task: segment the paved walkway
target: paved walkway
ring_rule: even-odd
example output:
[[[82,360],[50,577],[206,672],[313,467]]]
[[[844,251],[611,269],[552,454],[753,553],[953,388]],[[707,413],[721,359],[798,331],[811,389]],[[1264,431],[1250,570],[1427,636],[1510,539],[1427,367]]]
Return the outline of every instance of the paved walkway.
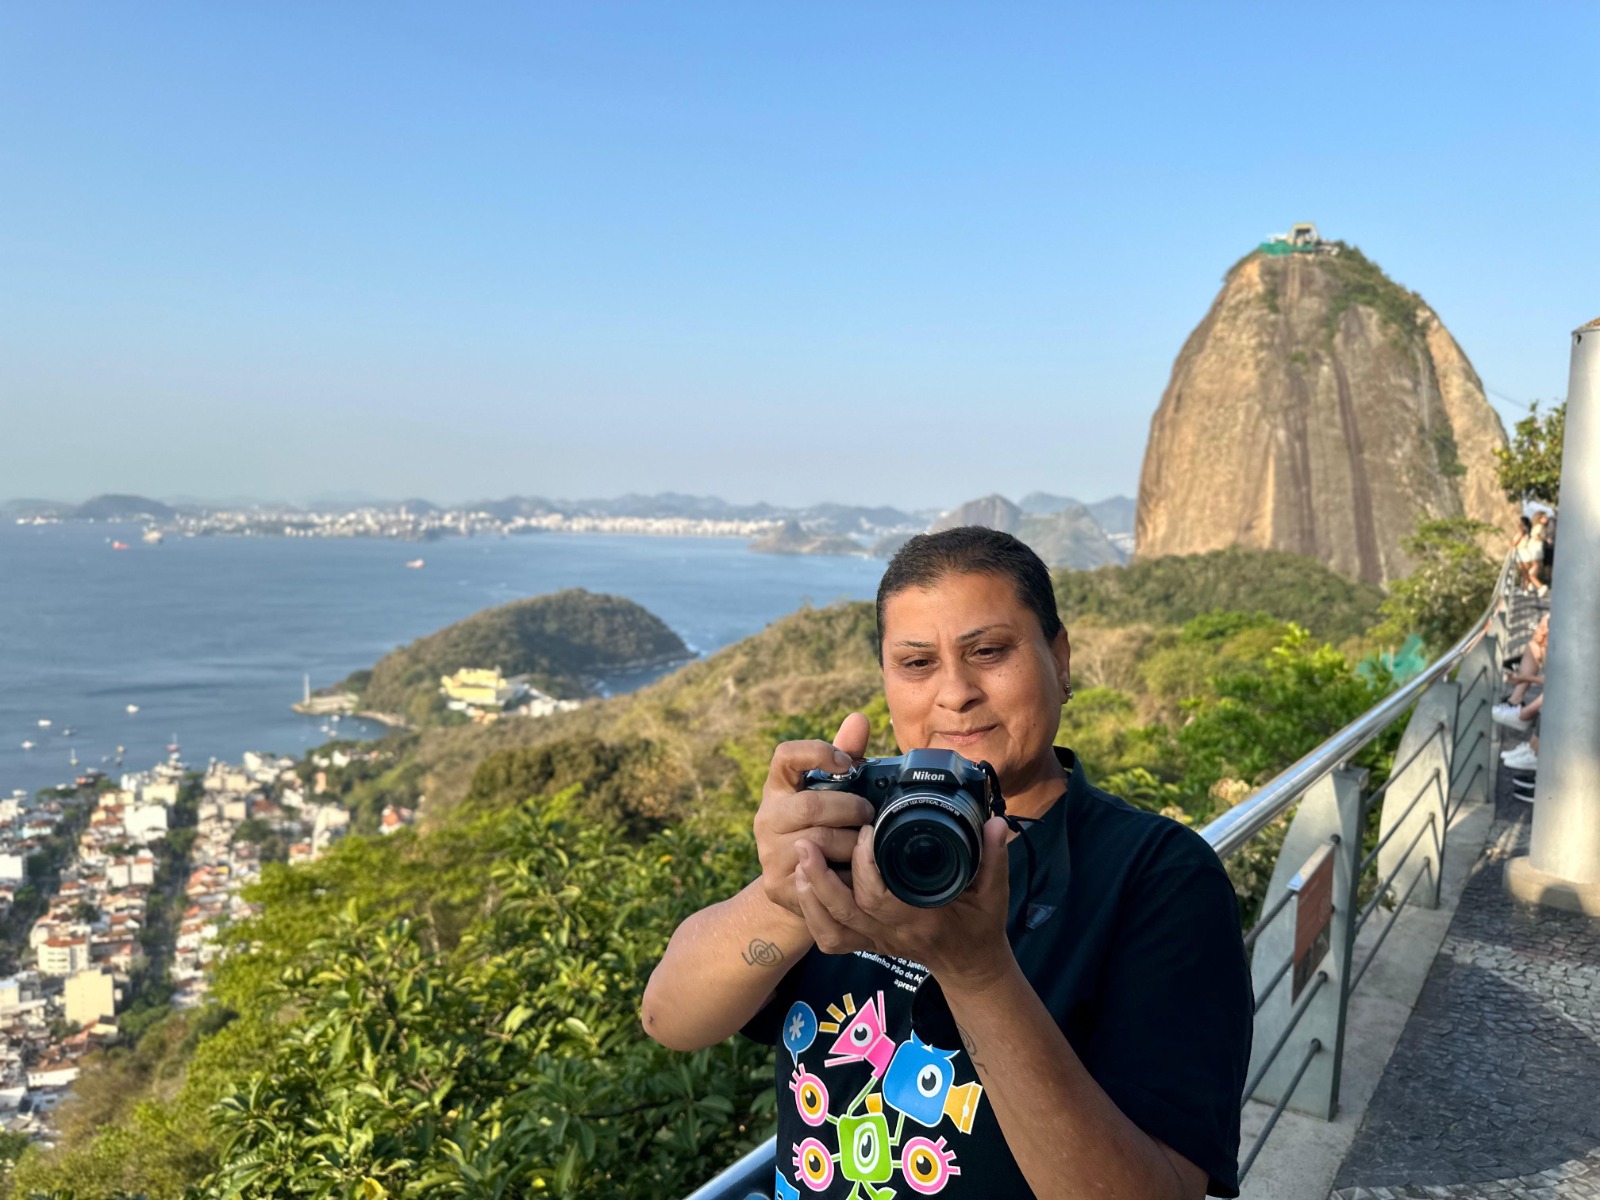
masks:
[[[1496,819],[1484,857],[1474,869],[1447,935],[1335,1183],[1332,1200],[1423,1200],[1436,1197],[1477,1197],[1524,1200],[1600,1200],[1600,920],[1520,905],[1502,887],[1505,861],[1527,850],[1531,806],[1515,799],[1508,770],[1497,774]]]

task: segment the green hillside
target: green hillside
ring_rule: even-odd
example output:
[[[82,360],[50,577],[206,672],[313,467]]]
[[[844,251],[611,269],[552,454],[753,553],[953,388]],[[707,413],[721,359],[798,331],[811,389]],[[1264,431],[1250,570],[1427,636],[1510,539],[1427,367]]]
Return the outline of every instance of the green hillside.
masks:
[[[369,672],[354,675],[341,686],[360,694],[363,708],[402,715],[419,724],[427,724],[443,710],[438,691],[440,677],[465,667],[498,668],[507,676],[529,674],[534,687],[559,698],[585,698],[596,678],[610,670],[689,657],[684,643],[661,620],[634,602],[621,597],[570,589],[487,609],[387,654]]]
[[[1113,624],[1179,625],[1212,611],[1257,612],[1300,625],[1318,637],[1336,643],[1359,636],[1376,623],[1384,594],[1380,588],[1348,579],[1315,560],[1278,551],[1234,547],[1199,555],[1137,559],[1128,565],[1054,573],[1057,604],[1069,628],[1077,617],[1097,617]]]
[[[742,780],[748,758],[764,745],[769,755],[774,726],[809,720],[807,714],[843,712],[869,704],[882,692],[875,661],[873,605],[861,602],[798,611],[774,622],[764,630],[705,659],[692,662],[641,690],[536,721],[501,722],[487,727],[434,727],[417,734],[408,755],[417,765],[417,791],[429,797],[425,816],[432,821],[472,793],[478,800],[505,796],[530,780],[569,782],[587,761],[602,768],[586,789],[587,803],[624,825],[653,827],[689,815],[712,816],[729,788],[744,797]],[[603,752],[594,747],[595,740],[636,744],[635,750]]]

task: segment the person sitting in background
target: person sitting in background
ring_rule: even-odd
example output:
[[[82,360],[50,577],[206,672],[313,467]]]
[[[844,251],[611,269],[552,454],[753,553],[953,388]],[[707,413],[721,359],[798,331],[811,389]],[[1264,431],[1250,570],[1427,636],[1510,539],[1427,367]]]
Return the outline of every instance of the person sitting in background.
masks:
[[[1539,746],[1538,727],[1544,697],[1543,693],[1531,701],[1525,699],[1529,688],[1543,685],[1545,664],[1548,657],[1549,613],[1542,615],[1517,670],[1511,673],[1508,681],[1516,685],[1506,703],[1495,706],[1491,715],[1496,722],[1509,728],[1530,732],[1529,739],[1501,752],[1501,759],[1506,768],[1514,772],[1537,772]],[[1531,781],[1513,779],[1513,792],[1519,799],[1531,803],[1534,798]]]
[[[1513,685],[1504,702],[1495,706],[1492,712],[1493,720],[1516,729],[1527,720],[1521,712],[1529,688],[1536,685],[1542,686],[1548,642],[1549,614],[1545,613],[1541,617],[1525,650],[1508,671],[1506,682]]]

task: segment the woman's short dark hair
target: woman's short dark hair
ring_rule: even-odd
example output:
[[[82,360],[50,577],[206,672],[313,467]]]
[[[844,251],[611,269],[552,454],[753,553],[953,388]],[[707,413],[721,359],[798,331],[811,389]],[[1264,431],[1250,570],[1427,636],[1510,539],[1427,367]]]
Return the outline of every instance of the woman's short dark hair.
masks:
[[[1527,534],[1531,532],[1532,522],[1528,516],[1522,515],[1520,520],[1523,533]]]
[[[979,526],[963,526],[911,537],[893,556],[879,584],[876,602],[878,656],[881,664],[885,606],[889,597],[911,588],[930,588],[950,574],[993,574],[1011,581],[1022,603],[1036,616],[1047,642],[1063,629],[1048,568],[1032,549],[1010,534]]]

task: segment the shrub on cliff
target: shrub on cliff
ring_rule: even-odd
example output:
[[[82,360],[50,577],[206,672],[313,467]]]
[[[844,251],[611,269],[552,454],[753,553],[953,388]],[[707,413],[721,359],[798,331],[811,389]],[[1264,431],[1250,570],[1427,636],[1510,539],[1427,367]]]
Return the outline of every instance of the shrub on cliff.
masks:
[[[1550,505],[1559,503],[1561,462],[1563,453],[1566,403],[1559,404],[1541,417],[1536,402],[1530,406],[1529,414],[1516,424],[1510,448],[1495,451],[1498,481],[1508,499],[1515,501],[1534,500]]]

